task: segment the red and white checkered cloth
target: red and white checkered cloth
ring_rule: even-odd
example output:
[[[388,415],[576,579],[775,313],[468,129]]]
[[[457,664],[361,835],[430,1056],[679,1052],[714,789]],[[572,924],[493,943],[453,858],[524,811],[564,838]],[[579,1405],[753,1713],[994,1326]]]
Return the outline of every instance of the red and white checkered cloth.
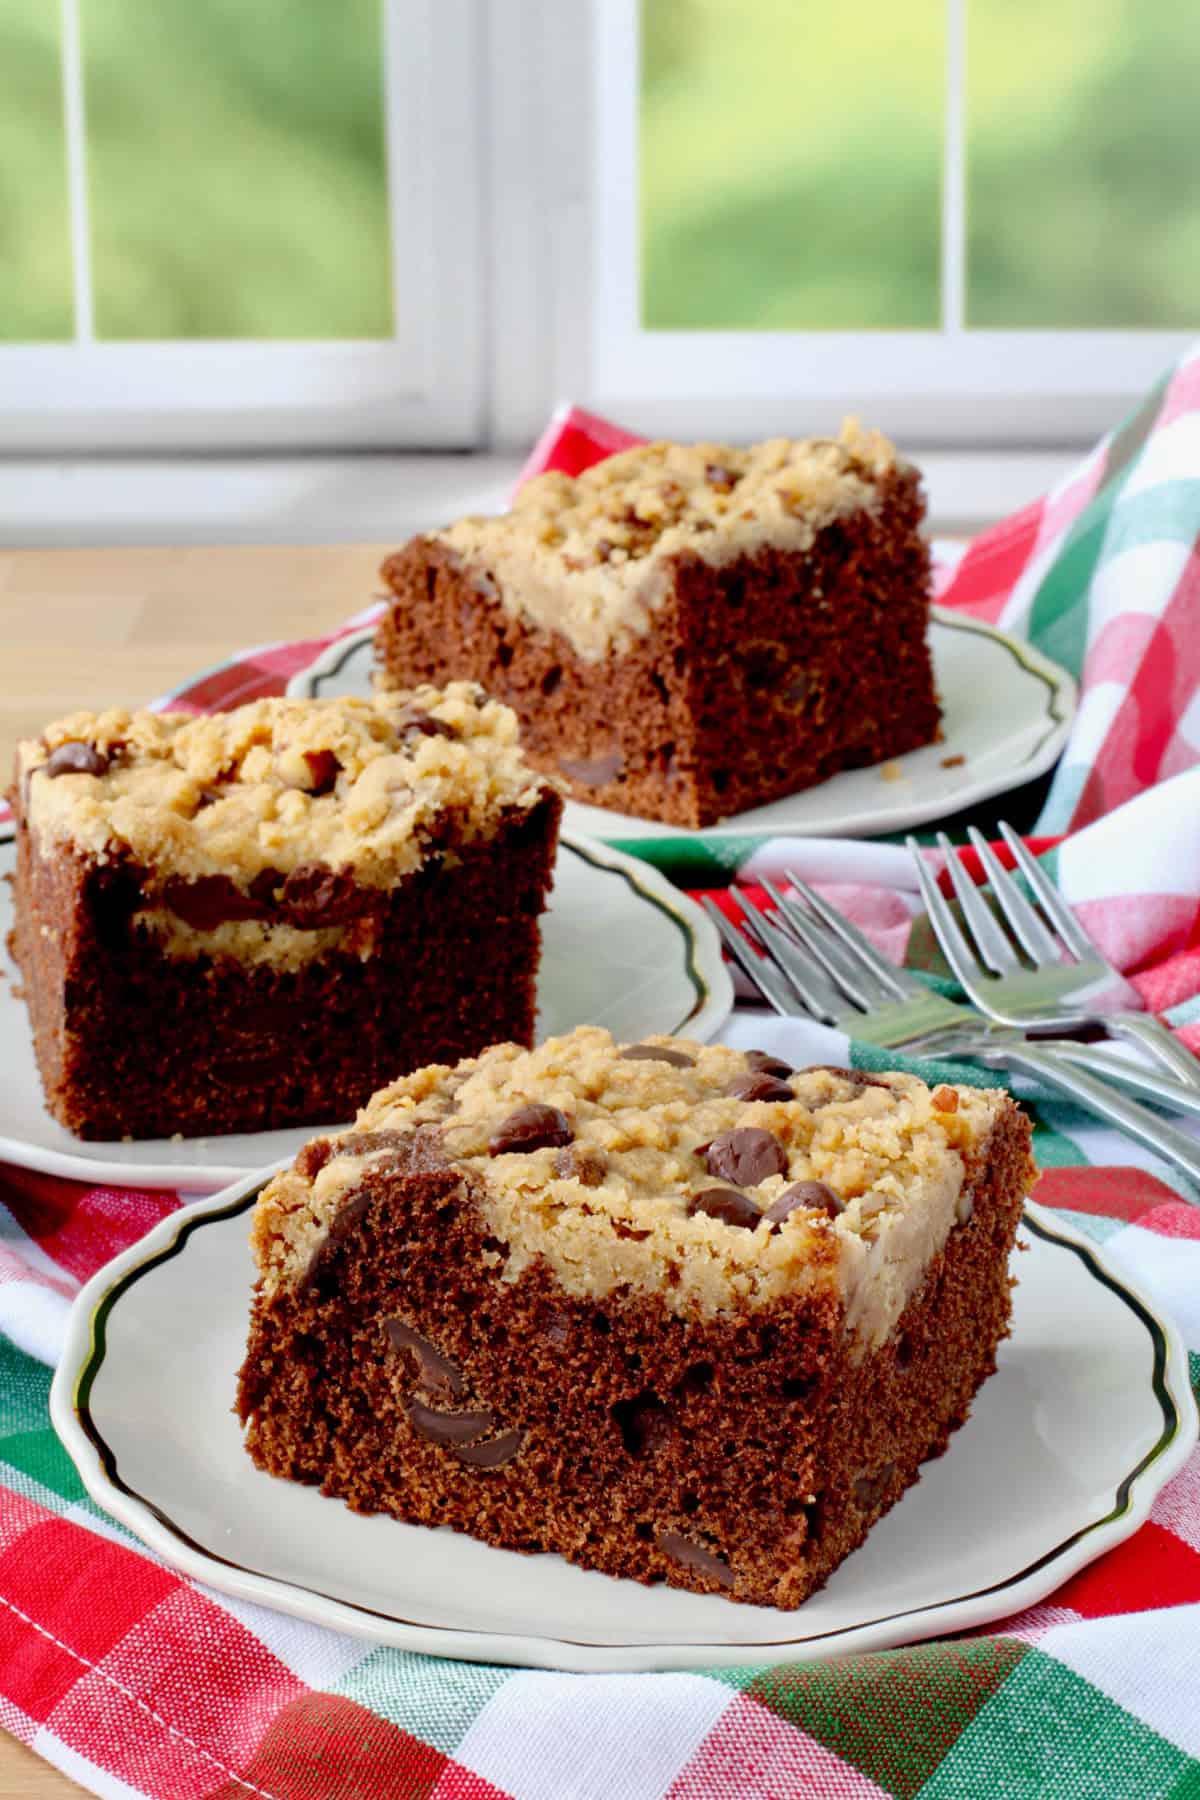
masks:
[[[67,1305],[79,1282],[178,1203],[174,1194],[87,1186],[0,1164],[0,1722],[96,1793],[167,1800],[254,1795],[270,1800],[419,1800],[600,1800],[773,1800],[815,1794],[870,1800],[1200,1796],[1200,1457],[1162,1493],[1146,1526],[1030,1612],[970,1637],[813,1665],[671,1675],[571,1676],[443,1662],[382,1649],[222,1597],[167,1570],[91,1505],[49,1425],[45,1397]],[[1023,632],[1081,677],[1083,703],[1042,820],[1060,884],[1112,956],[1197,1044],[1200,1040],[1200,357],[1192,355],[1051,495],[979,539],[946,577],[940,601]],[[1166,1171],[1066,1107],[1038,1102],[1039,1200],[1065,1211],[1178,1318],[1200,1389],[1200,1215]],[[916,906],[905,856],[891,845],[792,843],[786,853],[902,958]],[[173,704],[204,710],[276,691],[322,647],[314,642],[259,648],[192,684]],[[535,463],[576,471],[631,439],[573,409],[546,433]],[[747,877],[779,863],[780,845],[757,842],[740,854]]]

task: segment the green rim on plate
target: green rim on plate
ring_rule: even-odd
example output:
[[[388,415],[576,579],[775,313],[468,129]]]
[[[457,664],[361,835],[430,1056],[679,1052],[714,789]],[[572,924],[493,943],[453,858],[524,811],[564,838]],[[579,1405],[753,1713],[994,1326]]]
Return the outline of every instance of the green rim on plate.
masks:
[[[107,1323],[116,1304],[143,1275],[178,1256],[194,1233],[207,1225],[224,1221],[250,1210],[266,1183],[264,1179],[235,1199],[182,1222],[170,1241],[127,1270],[101,1298],[92,1313],[88,1354],[75,1380],[73,1405],[80,1426],[94,1448],[110,1484],[146,1510],[181,1544],[211,1561],[253,1577],[314,1596],[360,1615],[422,1630],[460,1636],[461,1629],[407,1619],[391,1611],[378,1610],[301,1583],[287,1581],[222,1555],[192,1537],[152,1500],[128,1484],[120,1474],[117,1458],[92,1415],[89,1401],[107,1349]],[[1144,1303],[1103,1266],[1090,1245],[1067,1238],[1026,1211],[1021,1222],[1025,1230],[1076,1255],[1089,1273],[1128,1307],[1147,1331],[1153,1350],[1151,1387],[1162,1414],[1162,1427],[1154,1444],[1117,1483],[1112,1506],[1102,1515],[1077,1529],[1022,1569],[984,1587],[947,1598],[920,1610],[933,1613],[962,1605],[1014,1587],[1129,1510],[1135,1482],[1164,1454],[1179,1432],[1181,1415],[1167,1380],[1168,1346],[1166,1328]],[[819,1643],[888,1624],[906,1614],[894,1613],[816,1634],[804,1643]],[[770,1650],[787,1647],[797,1638],[757,1639],[747,1648]],[[561,1642],[593,1648],[589,1641],[562,1638]]]

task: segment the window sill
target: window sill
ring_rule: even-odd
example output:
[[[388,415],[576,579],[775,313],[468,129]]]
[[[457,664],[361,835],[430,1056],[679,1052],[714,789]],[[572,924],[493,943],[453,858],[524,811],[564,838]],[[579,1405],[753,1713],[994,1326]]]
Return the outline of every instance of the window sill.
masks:
[[[515,455],[349,454],[305,457],[0,459],[0,545],[25,548],[127,545],[399,543],[414,532],[468,513],[502,509],[521,463]],[[932,530],[938,536],[968,536],[1023,506],[1060,480],[1078,459],[1078,452],[939,452],[913,453],[925,474]]]

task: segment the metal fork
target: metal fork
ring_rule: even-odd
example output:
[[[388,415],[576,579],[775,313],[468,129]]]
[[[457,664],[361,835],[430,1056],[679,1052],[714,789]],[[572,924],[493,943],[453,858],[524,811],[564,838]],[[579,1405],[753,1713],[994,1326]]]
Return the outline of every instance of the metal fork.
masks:
[[[801,907],[766,881],[765,885],[801,946],[785,935],[769,938],[779,928],[736,888],[732,889],[752,932],[769,940],[782,970],[791,965],[806,984],[809,997],[824,1005],[826,1022],[837,1023],[847,994],[859,1009],[877,1008],[882,995],[863,975],[873,975],[893,1001],[885,1022],[887,1046],[936,1051],[948,1031],[975,1041],[984,1030],[993,1042],[1003,1042],[1011,1033],[995,1032],[976,1012],[941,997],[912,974],[886,961],[861,932],[809,887],[793,869],[786,870],[788,881],[807,905]],[[1072,1063],[1175,1111],[1200,1119],[1200,1089],[1128,1060],[1109,1049],[1057,1039],[1047,1045],[1060,1060]],[[793,1009],[795,984],[772,975],[756,958],[754,968],[747,968],[748,947],[739,939],[731,948],[761,990],[773,981],[772,1005],[785,1014]],[[830,989],[823,970],[837,975],[841,992]]]
[[[1031,1045],[1016,1032],[997,1029],[931,991],[908,972],[891,965],[855,927],[789,870],[788,879],[805,904],[782,895],[769,880],[762,883],[791,929],[786,931],[737,887],[731,889],[763,954],[759,955],[709,898],[702,901],[726,946],[759,993],[783,1016],[806,1016],[882,1048],[905,1048],[910,1054],[967,1055],[986,1065],[1024,1072],[1065,1093],[1200,1182],[1200,1144],[1060,1054],[1058,1046]]]
[[[944,833],[937,835],[962,912],[977,951],[973,952],[911,837],[907,840],[930,919],[952,970],[974,1005],[995,1022],[1021,1029],[1062,1029],[1094,1024],[1145,1049],[1170,1075],[1200,1092],[1200,1064],[1155,1016],[1146,1012],[1140,996],[1090,940],[1045,873],[1010,827],[1001,821],[1000,830],[1041,909],[1040,917],[982,835],[972,827],[968,833],[987,877],[994,900],[1014,939],[1034,966],[1030,969],[966,872]]]

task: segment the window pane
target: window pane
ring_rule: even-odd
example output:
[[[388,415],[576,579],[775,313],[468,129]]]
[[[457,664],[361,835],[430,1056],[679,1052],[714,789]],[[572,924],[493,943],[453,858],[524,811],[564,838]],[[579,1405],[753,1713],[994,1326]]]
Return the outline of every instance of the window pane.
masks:
[[[1200,196],[1197,192],[1197,131],[1200,124],[1200,32],[1194,7],[1168,0],[970,0],[968,26],[968,324],[996,328],[1194,328],[1200,308]]]
[[[641,164],[643,324],[650,328],[931,328],[939,323],[940,190],[943,101],[943,0],[863,0],[856,6],[801,5],[794,0],[642,0]]]
[[[74,331],[69,221],[66,179],[58,5],[44,0],[0,0],[0,269],[5,274],[0,290],[0,341],[37,341],[70,339]]]
[[[391,314],[379,0],[340,0],[338,5],[298,5],[282,0],[82,0],[96,324],[101,338],[318,338],[391,336]]]

